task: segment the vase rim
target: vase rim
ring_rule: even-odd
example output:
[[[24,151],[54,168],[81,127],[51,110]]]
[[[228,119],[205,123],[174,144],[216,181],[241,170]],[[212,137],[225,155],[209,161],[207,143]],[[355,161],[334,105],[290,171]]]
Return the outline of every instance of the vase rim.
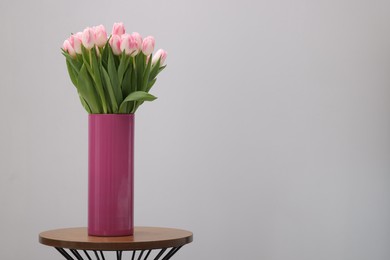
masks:
[[[87,115],[91,116],[133,116],[136,114],[132,113],[125,114],[123,113],[111,113],[103,114],[94,113],[90,114]]]

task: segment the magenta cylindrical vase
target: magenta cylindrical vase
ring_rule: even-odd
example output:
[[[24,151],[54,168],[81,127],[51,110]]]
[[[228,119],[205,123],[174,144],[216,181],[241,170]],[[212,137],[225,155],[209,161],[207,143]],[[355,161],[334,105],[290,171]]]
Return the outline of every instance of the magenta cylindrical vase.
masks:
[[[94,236],[122,236],[133,235],[133,225],[134,167],[134,114],[89,114],[89,167],[88,190],[88,234]]]

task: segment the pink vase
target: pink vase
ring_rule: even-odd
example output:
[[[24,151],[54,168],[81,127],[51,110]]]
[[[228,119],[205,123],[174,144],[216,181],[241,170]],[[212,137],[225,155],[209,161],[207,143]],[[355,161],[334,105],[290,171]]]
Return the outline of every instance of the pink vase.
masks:
[[[134,165],[134,114],[89,114],[89,168],[88,191],[88,234],[95,236],[122,236],[133,235],[133,207],[134,185],[134,175],[133,171]]]

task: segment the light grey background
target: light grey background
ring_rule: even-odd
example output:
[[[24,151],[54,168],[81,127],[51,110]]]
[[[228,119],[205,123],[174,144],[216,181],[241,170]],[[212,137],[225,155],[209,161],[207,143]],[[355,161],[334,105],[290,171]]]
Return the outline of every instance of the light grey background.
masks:
[[[390,260],[390,1],[353,0],[199,1],[17,1],[1,0],[0,5],[0,206],[0,259],[63,259],[52,249],[38,244],[38,233],[48,229],[86,225],[87,187],[87,116],[67,75],[64,59],[60,53],[61,42],[72,33],[92,25],[104,24],[109,31],[114,22],[123,21],[128,31],[139,31],[143,36],[154,35],[157,41],[156,47],[168,50],[168,67],[160,76],[152,92],[160,98],[139,108],[136,117],[136,225],[179,227],[193,231],[195,242],[183,248],[174,258],[183,259],[348,260]]]

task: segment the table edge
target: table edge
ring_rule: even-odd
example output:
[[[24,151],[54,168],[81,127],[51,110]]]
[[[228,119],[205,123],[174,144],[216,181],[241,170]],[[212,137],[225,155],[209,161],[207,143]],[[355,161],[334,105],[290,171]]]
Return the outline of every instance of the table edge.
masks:
[[[111,242],[76,241],[66,241],[48,238],[42,236],[42,234],[49,231],[60,230],[62,229],[56,229],[44,231],[39,234],[39,242],[44,245],[53,247],[62,248],[82,250],[92,250],[113,251],[124,250],[122,251],[131,250],[139,250],[158,249],[182,246],[191,243],[193,240],[193,233],[190,231],[174,228],[168,228],[173,229],[184,231],[189,233],[190,235],[179,238],[169,239],[161,241],[148,241],[130,242],[126,241],[122,242],[121,241]],[[149,228],[156,228],[154,227],[146,227]]]

